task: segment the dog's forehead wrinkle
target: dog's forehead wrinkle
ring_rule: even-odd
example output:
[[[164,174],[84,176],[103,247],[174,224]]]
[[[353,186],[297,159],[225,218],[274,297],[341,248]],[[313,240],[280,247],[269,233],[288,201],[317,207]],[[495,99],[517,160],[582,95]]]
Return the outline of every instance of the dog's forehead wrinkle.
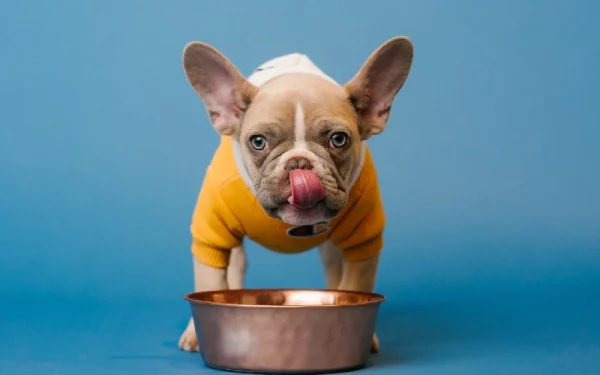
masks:
[[[293,137],[301,140],[303,133],[305,140],[315,127],[320,127],[319,122],[321,118],[328,118],[337,119],[336,122],[352,124],[357,122],[356,114],[349,101],[345,90],[319,77],[310,77],[305,75],[287,74],[270,82],[260,89],[248,111],[247,120],[249,127],[254,127],[256,122],[265,120],[276,121],[283,131],[289,138]]]

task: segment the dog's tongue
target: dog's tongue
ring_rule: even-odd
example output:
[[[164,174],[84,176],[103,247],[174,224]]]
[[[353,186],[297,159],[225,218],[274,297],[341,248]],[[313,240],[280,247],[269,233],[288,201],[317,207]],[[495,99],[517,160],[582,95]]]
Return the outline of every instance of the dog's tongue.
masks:
[[[309,208],[315,206],[324,196],[323,187],[319,179],[315,173],[309,170],[299,169],[294,169],[289,174],[292,195],[288,200],[289,203],[300,208]]]

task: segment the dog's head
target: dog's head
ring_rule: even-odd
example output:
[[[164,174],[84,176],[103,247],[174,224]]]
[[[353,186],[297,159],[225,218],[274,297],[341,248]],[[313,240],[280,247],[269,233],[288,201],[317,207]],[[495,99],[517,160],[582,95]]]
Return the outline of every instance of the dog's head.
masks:
[[[292,54],[272,61],[278,65],[291,66],[289,62],[280,59],[294,59],[297,69],[289,69],[281,74],[272,74],[266,65],[259,79],[247,80],[226,57],[210,45],[194,41],[185,47],[183,55],[184,68],[189,82],[204,102],[212,123],[220,134],[232,137],[239,147],[240,158],[259,202],[268,214],[287,223],[295,225],[310,224],[335,217],[345,205],[352,180],[359,171],[364,141],[385,129],[390,113],[393,100],[403,85],[409,73],[413,56],[413,45],[407,37],[397,37],[389,40],[376,49],[350,81],[341,86],[323,74],[312,74],[316,68],[304,55]]]

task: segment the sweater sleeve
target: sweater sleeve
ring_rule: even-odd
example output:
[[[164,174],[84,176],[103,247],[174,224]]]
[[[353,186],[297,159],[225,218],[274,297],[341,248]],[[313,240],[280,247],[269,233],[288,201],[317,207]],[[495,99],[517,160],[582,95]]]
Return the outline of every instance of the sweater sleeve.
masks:
[[[342,251],[344,259],[351,262],[366,260],[377,255],[381,252],[383,245],[383,233],[386,222],[385,214],[376,175],[374,172],[363,190],[359,194],[356,200],[352,203],[347,212],[333,230],[331,237],[333,244]]]
[[[194,210],[191,227],[192,241],[191,249],[194,256],[197,260],[209,266],[223,269],[228,266],[230,253],[232,248],[240,246],[243,240],[243,236],[240,223],[223,200],[219,191],[211,179],[207,179],[203,184]]]

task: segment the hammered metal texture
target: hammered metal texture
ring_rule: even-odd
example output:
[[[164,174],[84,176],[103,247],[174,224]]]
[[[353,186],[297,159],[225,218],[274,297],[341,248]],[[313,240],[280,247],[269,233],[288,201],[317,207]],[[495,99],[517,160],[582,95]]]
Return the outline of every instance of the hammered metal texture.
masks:
[[[362,367],[368,358],[380,303],[385,299],[382,295],[344,291],[298,290],[268,290],[247,289],[239,290],[191,293],[185,297],[190,303],[201,355],[207,366],[230,370],[260,372],[325,372]]]

